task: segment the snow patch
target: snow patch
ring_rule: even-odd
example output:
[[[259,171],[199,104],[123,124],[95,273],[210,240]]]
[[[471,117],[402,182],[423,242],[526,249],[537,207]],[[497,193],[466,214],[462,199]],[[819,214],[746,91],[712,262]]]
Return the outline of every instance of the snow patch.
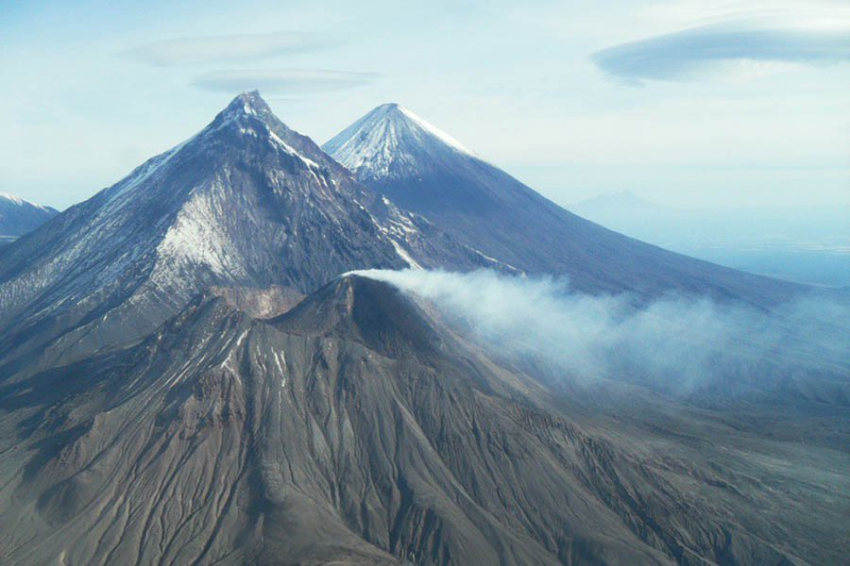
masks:
[[[374,179],[386,178],[392,175],[416,174],[422,166],[431,166],[447,158],[447,154],[457,154],[478,159],[474,153],[454,138],[426,121],[411,111],[396,104],[386,104],[375,109],[325,144],[324,149],[345,166],[363,176]]]
[[[277,135],[273,131],[269,130],[269,134],[272,141],[285,150],[289,154],[298,158],[310,167],[318,169],[321,169],[320,165],[301,154]]]
[[[187,264],[191,266],[204,265],[217,275],[230,277],[245,270],[241,268],[240,255],[221,225],[220,219],[226,217],[226,212],[215,195],[223,191],[223,187],[219,186],[212,190],[197,194],[182,207],[174,223],[168,230],[157,249],[160,260],[158,267],[166,269],[169,259],[178,264]],[[172,273],[172,277],[177,277],[178,273]]]
[[[276,365],[281,376],[281,388],[285,387],[287,379],[286,378],[286,359],[284,351],[280,351],[272,350],[273,357],[275,361]]]
[[[395,239],[389,238],[398,256],[406,262],[407,262],[410,267],[415,270],[423,270],[424,268],[410,256],[410,255]]]
[[[472,156],[476,155],[470,150],[453,137],[423,119],[411,111],[398,105],[398,110],[415,123],[421,128],[426,131],[457,151]]]
[[[130,194],[137,187],[141,185],[159,171],[189,143],[198,136],[193,137],[181,143],[170,150],[149,160],[131,173],[132,174],[111,189],[111,193],[107,203],[111,203],[124,195]]]

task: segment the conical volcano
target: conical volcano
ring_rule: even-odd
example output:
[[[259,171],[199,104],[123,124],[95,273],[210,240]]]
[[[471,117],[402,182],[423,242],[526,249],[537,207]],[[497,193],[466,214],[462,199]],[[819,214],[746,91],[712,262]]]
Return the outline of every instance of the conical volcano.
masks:
[[[593,293],[630,292],[649,297],[675,292],[768,305],[787,300],[803,290],[800,286],[739,272],[670,252],[618,234],[570,213],[475,154],[449,135],[398,104],[385,104],[374,109],[326,143],[324,149],[354,173],[359,180],[409,212],[423,215],[452,237],[488,257],[528,273],[568,276],[575,290]]]

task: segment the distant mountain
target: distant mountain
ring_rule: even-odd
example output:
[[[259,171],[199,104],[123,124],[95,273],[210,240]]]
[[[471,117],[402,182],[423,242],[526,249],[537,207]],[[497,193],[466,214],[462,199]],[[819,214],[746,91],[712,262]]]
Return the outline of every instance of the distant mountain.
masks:
[[[58,213],[55,209],[35,204],[16,196],[0,193],[0,245],[14,239],[35,229]]]
[[[0,250],[0,326],[7,328],[0,340],[0,353],[13,350],[20,356],[53,340],[52,349],[59,355],[128,340],[148,332],[183,307],[194,295],[211,286],[263,288],[275,285],[303,295],[344,272],[367,267],[402,268],[412,266],[469,269],[497,264],[442,234],[425,219],[404,212],[359,185],[350,174],[309,139],[284,125],[256,92],[239,95],[203,131],[173,149],[147,161],[119,183],[59,215],[41,229]]]
[[[601,195],[581,202],[569,207],[571,211],[595,222],[597,218],[605,218],[616,215],[627,216],[640,216],[650,214],[667,214],[671,210],[641,198],[630,191],[619,192]]]
[[[850,207],[775,207],[724,209],[673,208],[652,203],[628,192],[600,196],[568,207],[576,214],[627,235],[685,254],[737,269],[809,284],[839,286],[850,285],[850,271],[846,268],[850,257]]]
[[[656,296],[674,291],[724,298],[733,298],[765,306],[786,300],[802,290],[799,286],[735,271],[673,253],[626,237],[585,220],[563,209],[479,157],[449,136],[397,104],[388,104],[376,108],[325,144],[323,148],[342,164],[351,169],[359,180],[375,191],[386,196],[402,209],[424,216],[445,232],[484,255],[524,272],[567,275],[576,290],[594,293],[627,291],[648,296]]]
[[[670,399],[651,406],[639,390],[603,394],[605,409],[596,413],[588,395],[558,396],[532,376],[503,365],[444,324],[430,307],[381,282],[348,275],[323,286],[288,314],[269,320],[255,320],[212,295],[201,296],[138,343],[0,385],[0,526],[3,564],[113,564],[142,563],[231,564],[770,564],[839,562],[847,548],[840,495],[820,492],[809,468],[784,464],[788,458],[804,458],[837,485],[848,455],[812,445],[778,445],[716,415],[675,406]],[[781,449],[783,461],[767,456]]]
[[[358,174],[359,178],[372,181],[380,181],[388,178],[403,179],[418,175],[457,167],[457,156],[476,158],[475,154],[449,135],[430,124],[409,110],[395,103],[380,105],[324,145],[325,150]]]

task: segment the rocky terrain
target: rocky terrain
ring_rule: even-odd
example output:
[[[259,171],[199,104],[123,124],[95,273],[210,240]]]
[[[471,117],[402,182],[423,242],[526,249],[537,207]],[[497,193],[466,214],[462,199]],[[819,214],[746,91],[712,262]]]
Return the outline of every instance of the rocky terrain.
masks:
[[[620,418],[587,407],[579,399],[556,401],[534,376],[504,368],[442,323],[436,314],[386,284],[351,275],[323,287],[290,312],[274,319],[255,320],[213,296],[201,297],[137,344],[1,386],[3,468],[0,495],[0,544],[7,564],[214,563],[298,564],[453,563],[553,564],[594,563],[837,563],[848,549],[841,535],[848,502],[847,454],[816,446],[806,449],[757,437],[712,416],[683,408],[653,411],[645,423],[633,419],[635,405]]]
[[[181,564],[777,564],[840,564],[850,551],[845,520],[850,510],[850,353],[828,311],[805,322],[779,316],[780,307],[812,290],[699,262],[620,236],[559,209],[416,116],[396,106],[381,107],[325,146],[342,164],[276,118],[256,92],[238,97],[195,137],[142,165],[123,180],[0,249],[0,563],[12,565]],[[532,349],[519,355],[477,336],[440,303],[356,269],[470,271],[483,269],[518,282],[543,274],[568,277],[580,297],[604,301],[623,291],[621,318],[668,294],[763,314],[732,332],[734,349],[715,358],[716,343],[685,343],[716,367],[716,380],[687,396],[668,386],[678,369],[648,375],[626,361],[593,381],[580,380],[579,359],[550,364]],[[776,322],[765,345],[763,320]]]

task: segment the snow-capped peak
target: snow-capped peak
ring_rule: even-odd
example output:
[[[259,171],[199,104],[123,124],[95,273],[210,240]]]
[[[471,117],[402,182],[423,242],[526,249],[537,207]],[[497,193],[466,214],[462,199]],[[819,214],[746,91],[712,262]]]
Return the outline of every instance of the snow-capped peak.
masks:
[[[11,204],[19,207],[28,206],[33,207],[37,209],[47,211],[52,210],[47,207],[40,205],[22,198],[18,196],[6,193],[0,193],[0,201],[6,201]]]
[[[242,93],[235,97],[222,113],[227,116],[239,115],[260,116],[267,114],[271,114],[271,109],[265,101],[260,95],[258,91],[256,90]]]
[[[33,230],[57,214],[57,210],[34,203],[15,195],[0,193],[0,241],[6,241],[25,234]]]
[[[110,189],[109,201],[118,205],[123,202],[139,187],[151,187],[150,180],[166,173],[168,169],[181,166],[185,158],[190,158],[202,149],[209,151],[213,148],[227,147],[245,154],[252,154],[265,148],[293,157],[303,163],[304,168],[316,175],[330,161],[315,143],[287,126],[277,117],[257,90],[238,94],[214,119],[208,126],[192,137],[171,149],[147,161],[128,176]],[[326,182],[320,178],[320,184]]]
[[[0,193],[0,199],[9,201],[13,204],[20,206],[27,202],[25,200],[18,196],[6,193]]]
[[[201,134],[215,132],[230,127],[243,134],[257,134],[257,129],[270,129],[282,124],[265,101],[260,95],[258,91],[244,92],[235,97],[216,117],[213,121]]]
[[[323,148],[343,165],[363,176],[379,179],[403,172],[409,173],[428,164],[432,165],[455,156],[478,158],[474,153],[454,138],[411,111],[396,103],[388,103],[377,107],[325,144]]]
[[[470,155],[474,155],[474,153],[453,137],[425,120],[410,110],[396,103],[388,103],[378,108],[386,108],[387,112],[399,112],[403,117],[412,122],[418,127],[435,137],[456,151]]]
[[[229,105],[219,114],[205,132],[215,132],[230,124],[235,126],[234,130],[241,136],[252,136],[258,138],[266,138],[277,148],[302,160],[309,166],[318,168],[319,166],[311,156],[305,153],[305,137],[283,124],[275,115],[264,99],[260,95],[257,90],[242,93],[233,99]],[[306,148],[307,153],[311,153],[310,148]]]

